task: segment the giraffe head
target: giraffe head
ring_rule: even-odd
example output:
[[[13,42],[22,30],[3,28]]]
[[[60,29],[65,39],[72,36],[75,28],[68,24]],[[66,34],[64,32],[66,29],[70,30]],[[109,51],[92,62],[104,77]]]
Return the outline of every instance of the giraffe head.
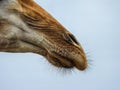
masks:
[[[52,64],[58,67],[68,68],[73,68],[75,67],[80,70],[85,70],[87,67],[87,61],[85,53],[80,44],[76,39],[73,34],[72,34],[68,31],[55,19],[47,12],[33,1],[34,0],[0,0],[0,46],[0,51],[3,52],[31,52],[39,54],[43,56]]]

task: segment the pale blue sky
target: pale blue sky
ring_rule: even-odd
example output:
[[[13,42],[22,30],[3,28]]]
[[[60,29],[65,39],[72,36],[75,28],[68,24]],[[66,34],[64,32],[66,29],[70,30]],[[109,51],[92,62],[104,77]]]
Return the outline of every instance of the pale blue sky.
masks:
[[[29,53],[27,54],[16,54],[4,53],[0,53],[0,90],[120,90],[120,35],[120,0],[51,0],[36,0],[39,4],[49,12],[71,32],[75,35],[82,45],[85,50],[88,54],[88,59],[92,59],[92,64],[90,69],[85,72],[80,72],[76,70],[70,74],[65,75],[60,72],[60,70],[57,70],[50,66],[45,59],[41,56],[34,54]]]

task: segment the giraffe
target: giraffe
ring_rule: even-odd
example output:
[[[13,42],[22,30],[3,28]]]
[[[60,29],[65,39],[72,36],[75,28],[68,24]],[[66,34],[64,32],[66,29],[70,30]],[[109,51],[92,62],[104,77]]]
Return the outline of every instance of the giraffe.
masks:
[[[27,52],[35,53],[41,55],[47,59],[51,64],[59,68],[67,68],[65,69],[77,68],[77,69],[82,71],[86,69],[88,65],[87,62],[87,58],[85,53],[80,43],[76,40],[75,36],[71,33],[65,28],[51,15],[40,6],[32,0],[0,0],[0,52],[22,53],[29,53]]]

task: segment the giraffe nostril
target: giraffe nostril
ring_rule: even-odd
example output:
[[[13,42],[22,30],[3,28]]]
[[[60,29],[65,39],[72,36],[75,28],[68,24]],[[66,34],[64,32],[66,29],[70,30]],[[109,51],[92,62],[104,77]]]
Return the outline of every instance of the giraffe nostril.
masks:
[[[79,45],[79,43],[76,39],[73,34],[69,33],[65,34],[67,33],[63,34],[63,38],[69,43],[74,44],[74,43],[78,45]]]
[[[79,44],[79,43],[76,39],[73,34],[69,34],[69,36],[73,42],[77,44],[78,46]]]

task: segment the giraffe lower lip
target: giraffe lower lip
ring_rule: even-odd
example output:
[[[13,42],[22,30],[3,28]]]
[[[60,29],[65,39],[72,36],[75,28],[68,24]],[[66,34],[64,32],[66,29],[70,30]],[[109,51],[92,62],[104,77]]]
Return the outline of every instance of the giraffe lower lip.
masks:
[[[58,54],[52,54],[52,55],[48,53],[47,58],[49,62],[55,66],[62,68],[64,68],[69,69],[74,67],[74,63],[69,59],[65,57],[61,56]]]

